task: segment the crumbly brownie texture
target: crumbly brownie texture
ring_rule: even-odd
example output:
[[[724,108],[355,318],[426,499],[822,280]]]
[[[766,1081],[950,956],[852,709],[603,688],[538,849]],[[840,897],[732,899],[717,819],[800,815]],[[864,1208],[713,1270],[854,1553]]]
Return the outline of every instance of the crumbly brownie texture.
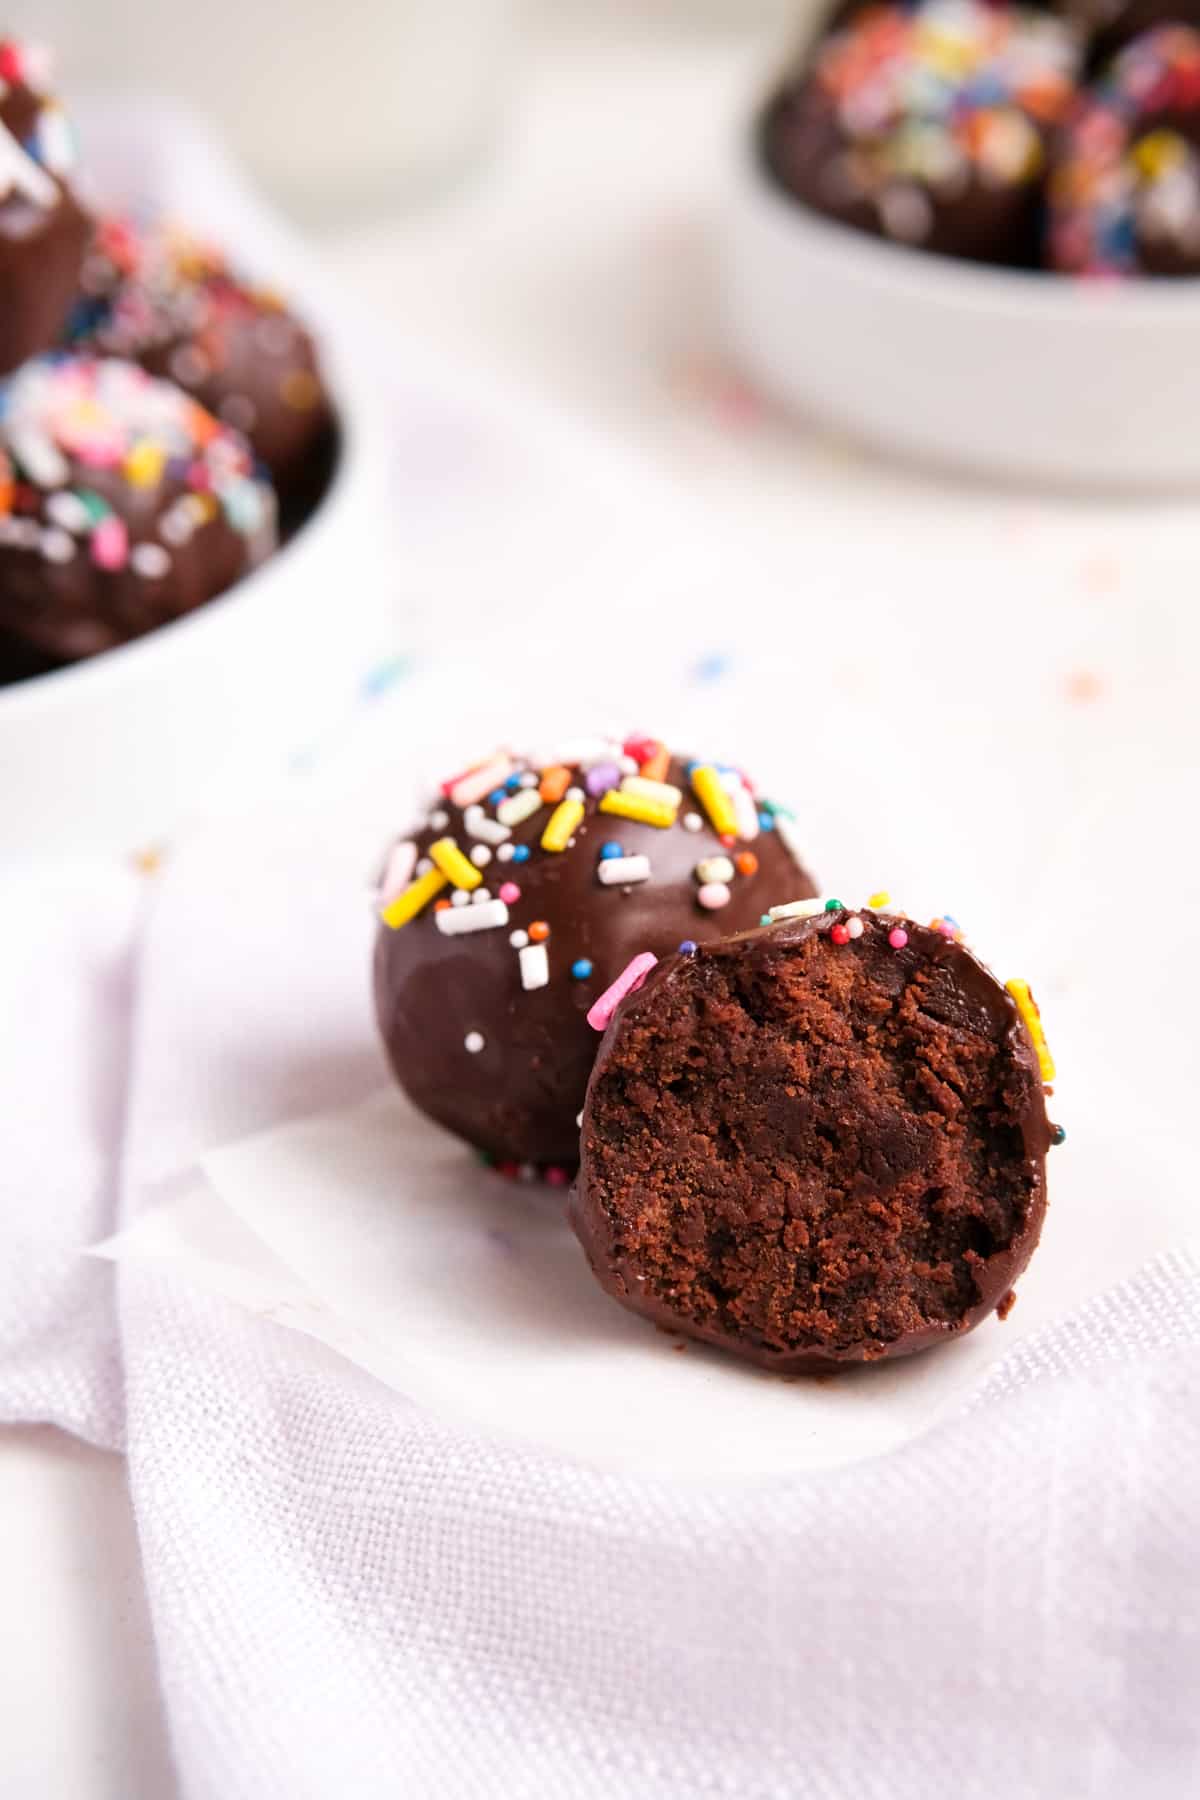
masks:
[[[657,739],[598,739],[560,745],[547,755],[528,759],[503,751],[446,782],[422,823],[390,849],[375,896],[380,918],[375,958],[375,1000],[379,1026],[395,1076],[417,1106],[511,1173],[528,1164],[563,1183],[578,1162],[578,1118],[599,1040],[587,1017],[638,951],[666,955],[685,941],[703,941],[756,924],[773,901],[816,892],[797,858],[796,828],[786,811],[763,798],[736,769],[675,759]]]
[[[766,162],[780,184],[810,207],[848,226],[910,246],[959,258],[1017,266],[1035,264],[1039,250],[1040,182],[1045,167],[1047,138],[1072,103],[1083,53],[1079,36],[1059,19],[1024,8],[990,6],[979,0],[924,0],[916,6],[869,5],[834,27],[772,104],[765,119],[763,145]]]
[[[43,57],[10,39],[0,39],[0,374],[7,374],[29,357],[54,346],[73,301],[91,224],[70,186],[76,161],[74,133],[62,110],[46,90],[49,72]]]
[[[602,1286],[634,1312],[782,1373],[910,1354],[963,1333],[1000,1308],[1037,1244],[1045,1208],[1044,1157],[1054,1137],[1046,1117],[1043,1083],[1054,1072],[1027,987],[1003,988],[943,920],[929,927],[883,913],[850,913],[837,909],[790,920],[668,960],[620,1008],[600,1050],[584,1111],[581,1172],[571,1198],[571,1220]]]

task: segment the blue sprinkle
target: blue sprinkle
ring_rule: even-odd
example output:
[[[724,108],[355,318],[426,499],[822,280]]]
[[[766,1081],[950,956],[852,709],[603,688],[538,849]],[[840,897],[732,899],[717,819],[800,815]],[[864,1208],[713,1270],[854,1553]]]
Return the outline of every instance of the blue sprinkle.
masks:
[[[506,791],[503,787],[490,791],[488,798],[488,803],[496,807],[503,801],[506,796]]]
[[[530,854],[530,850],[528,846],[524,845],[520,845],[513,848],[512,862],[523,863],[529,860]]]
[[[769,913],[760,914],[759,927],[766,927],[772,923]]]
[[[507,792],[511,794],[516,792],[521,786],[521,778],[520,774],[515,774],[509,777],[505,785]]]
[[[610,860],[622,858],[624,854],[622,846],[614,841],[609,841],[602,845],[599,853],[601,860]]]
[[[694,680],[705,683],[718,681],[728,674],[732,666],[732,658],[724,651],[713,651],[704,655],[696,661],[692,668],[692,675]]]
[[[690,956],[696,953],[698,947],[696,941],[688,939],[684,939],[679,946],[679,952],[684,955]]]
[[[571,971],[573,978],[580,980],[586,980],[593,972],[593,964],[589,959],[581,958],[573,962]]]
[[[686,765],[686,773],[689,779],[694,775],[695,771],[703,765],[696,759],[692,759]]]
[[[771,831],[775,829],[775,821],[773,815],[765,811],[761,811],[758,816],[760,828],[764,831]]]

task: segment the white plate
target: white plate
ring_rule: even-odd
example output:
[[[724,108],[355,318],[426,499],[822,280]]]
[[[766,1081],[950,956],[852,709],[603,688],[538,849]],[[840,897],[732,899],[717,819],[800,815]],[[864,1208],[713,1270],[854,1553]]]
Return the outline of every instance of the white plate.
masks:
[[[907,249],[832,222],[787,196],[767,174],[758,152],[761,91],[748,126],[744,121],[736,143],[722,231],[723,307],[730,344],[749,376],[773,398],[831,422],[889,451],[1008,479],[1143,489],[1186,487],[1200,479],[1200,281],[1188,279],[1095,284],[1044,274],[988,268]]]
[[[286,290],[317,331],[342,427],[342,452],[329,492],[307,525],[287,547],[224,596],[179,621],[116,651],[0,691],[0,845],[6,854],[84,844],[128,848],[162,836],[281,768],[347,708],[392,634],[382,560],[386,456],[369,335],[312,272],[311,259],[244,186],[223,151],[196,123],[174,109],[136,103],[86,110],[80,119],[95,195],[108,204],[146,198],[212,233],[248,267]]]

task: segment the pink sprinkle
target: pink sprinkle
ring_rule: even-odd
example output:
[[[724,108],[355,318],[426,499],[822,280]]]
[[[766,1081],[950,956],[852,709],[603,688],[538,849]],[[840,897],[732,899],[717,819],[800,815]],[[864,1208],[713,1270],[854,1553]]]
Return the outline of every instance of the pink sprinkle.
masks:
[[[561,1188],[569,1185],[570,1175],[565,1168],[556,1165],[547,1167],[544,1171],[544,1181],[552,1187]]]
[[[513,882],[505,882],[499,887],[498,896],[501,901],[509,905],[515,904],[521,898],[521,888]]]
[[[903,948],[908,942],[908,932],[901,927],[897,926],[893,928],[889,934],[888,941],[891,947],[898,950]]]
[[[507,754],[499,753],[484,762],[460,773],[441,784],[441,791],[455,805],[463,808],[480,801],[492,790],[503,785],[513,771],[513,762]]]
[[[658,959],[653,953],[643,952],[633,958],[624,970],[611,985],[596,1001],[587,1014],[588,1023],[596,1031],[604,1032],[621,1001],[631,992],[640,987]]]
[[[90,535],[91,560],[100,568],[109,571],[119,571],[127,563],[129,546],[127,529],[123,521],[115,515],[108,515],[98,523]]]
[[[697,898],[699,905],[707,910],[719,910],[731,901],[731,891],[727,884],[719,882],[705,883],[698,891]]]

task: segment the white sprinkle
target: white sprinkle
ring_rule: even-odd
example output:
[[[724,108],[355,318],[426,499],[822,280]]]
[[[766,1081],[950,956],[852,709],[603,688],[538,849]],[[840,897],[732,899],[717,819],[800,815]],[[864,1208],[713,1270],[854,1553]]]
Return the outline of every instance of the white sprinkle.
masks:
[[[864,928],[861,918],[854,916],[846,920],[846,929],[849,937],[854,940],[863,936]]]
[[[581,1128],[583,1120],[583,1112],[581,1111],[576,1117],[575,1123],[577,1128]]]
[[[516,929],[510,935],[509,942],[512,947],[518,950],[522,950],[529,942],[528,933],[522,929]]]
[[[634,776],[638,774],[639,766],[636,759],[632,756],[622,754],[616,762],[622,776]]]
[[[255,336],[259,345],[267,355],[278,357],[286,353],[291,347],[294,335],[293,323],[283,315],[270,315],[258,321],[255,328]]]
[[[521,1163],[518,1168],[518,1179],[523,1183],[528,1185],[536,1182],[538,1178],[536,1165],[529,1163]]]
[[[481,809],[476,807],[468,810],[464,817],[464,825],[468,836],[493,846],[505,845],[512,832],[508,826],[486,816]],[[511,857],[511,848],[507,853]]]
[[[203,381],[210,371],[209,359],[193,344],[184,344],[171,354],[168,365],[171,378],[180,385],[187,387]]]
[[[509,842],[501,843],[497,851],[497,858],[500,862],[505,863],[509,862],[513,859],[514,848]]]
[[[492,851],[484,844],[480,843],[475,845],[469,852],[471,862],[478,868],[485,868],[492,859]]]
[[[485,1038],[479,1031],[470,1031],[464,1039],[464,1048],[472,1055],[479,1054],[485,1047]]]
[[[472,906],[477,906],[485,903],[493,897],[485,886],[481,886],[472,891],[470,898]]]
[[[498,804],[497,817],[503,825],[511,827],[521,823],[540,810],[543,804],[536,789],[521,789]]]
[[[624,777],[621,784],[621,791],[627,794],[678,807],[683,797],[680,789],[672,784],[650,780],[638,775]]]
[[[415,843],[407,839],[396,844],[389,853],[379,891],[380,902],[386,905],[410,884],[415,867],[417,854]]]
[[[134,545],[130,557],[130,564],[135,573],[144,579],[153,580],[161,579],[168,573],[171,561],[169,553],[159,544],[152,542],[147,542]]]
[[[417,876],[423,876],[429,873],[434,866],[431,859],[427,857],[423,857],[417,862],[415,872]]]
[[[602,859],[597,866],[597,877],[601,884],[607,886],[631,885],[648,880],[651,874],[651,865],[648,857],[643,854],[625,857]]]
[[[221,419],[235,429],[244,433],[252,432],[257,422],[258,412],[256,405],[248,395],[235,393],[226,396],[220,403],[219,412]]]
[[[531,771],[527,771],[520,776],[519,781],[519,785],[521,789],[527,789],[539,786],[539,776]]]
[[[439,831],[445,830],[449,823],[449,816],[446,811],[439,809],[430,814],[428,822],[430,828]]]
[[[824,900],[820,898],[799,900],[769,908],[768,915],[772,921],[783,919],[809,917],[818,915],[824,911]]]
[[[696,865],[695,872],[696,877],[702,884],[713,883],[727,883],[733,880],[735,872],[734,865],[728,857],[721,855],[703,859]]]
[[[923,189],[915,185],[896,183],[884,188],[877,196],[876,203],[885,232],[888,236],[906,243],[918,243],[928,238],[933,226],[933,209],[929,198]]]
[[[466,889],[456,888],[451,896],[451,903],[452,907],[463,907],[470,904],[470,895]]]
[[[52,494],[47,498],[44,509],[47,519],[55,525],[76,535],[86,535],[90,529],[91,521],[86,507],[77,494],[69,490],[62,490]]]
[[[549,985],[549,964],[546,946],[542,943],[524,945],[520,950],[519,955],[522,984],[525,990],[530,991]]]
[[[41,538],[41,551],[45,560],[54,564],[65,564],[74,558],[76,551],[75,539],[67,532],[55,527],[51,527],[43,531]]]
[[[737,823],[739,837],[744,841],[752,841],[758,837],[760,830],[758,812],[749,790],[739,778],[735,776],[725,782],[726,788],[733,802]]]
[[[682,823],[684,828],[692,833],[701,830],[703,821],[698,813],[694,812],[688,812],[683,816]]]
[[[195,525],[190,511],[185,500],[179,500],[170,507],[160,522],[159,527],[160,534],[172,547],[179,547],[187,543],[194,533]]]
[[[565,798],[568,802],[579,803],[583,803],[586,797],[583,789],[576,785],[573,785],[566,790]]]
[[[498,899],[488,898],[482,905],[463,908],[448,907],[437,910],[434,915],[437,927],[443,935],[455,936],[501,928],[507,924],[509,916],[506,904]]]

